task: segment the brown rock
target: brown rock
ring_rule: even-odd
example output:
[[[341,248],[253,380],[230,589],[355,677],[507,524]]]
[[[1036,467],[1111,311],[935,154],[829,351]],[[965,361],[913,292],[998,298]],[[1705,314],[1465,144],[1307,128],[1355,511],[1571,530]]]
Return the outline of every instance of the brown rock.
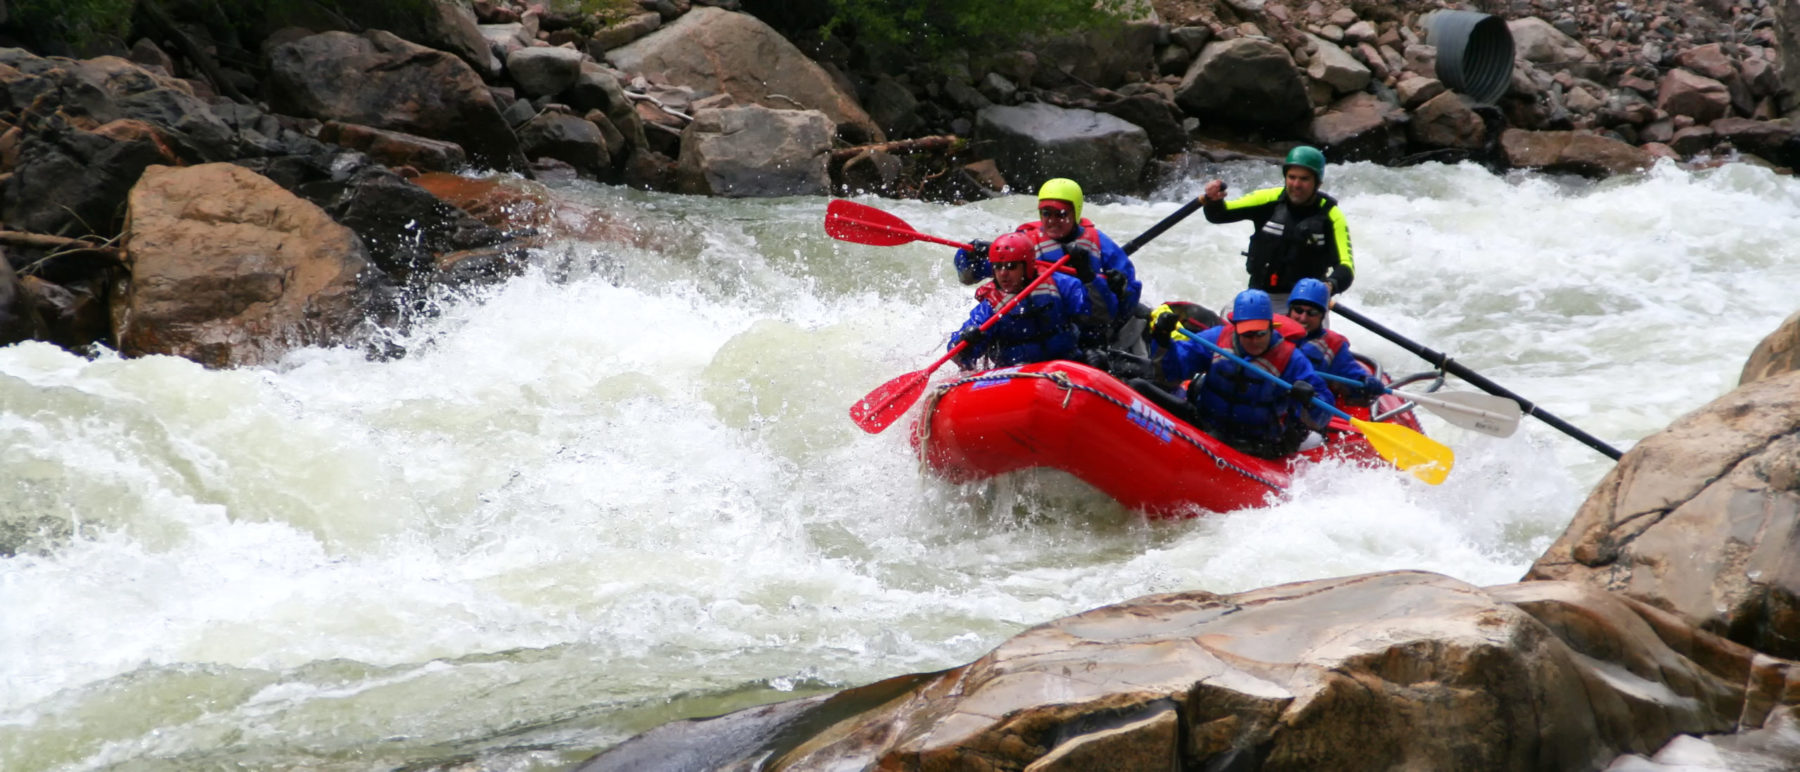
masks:
[[[1781,323],[1777,330],[1759,342],[1748,359],[1740,376],[1740,386],[1800,369],[1800,312],[1796,312]]]
[[[812,109],[824,113],[854,142],[878,142],[885,136],[855,98],[837,85],[830,75],[772,28],[750,15],[706,7],[698,8],[637,41],[605,53],[609,63],[627,72],[656,72],[669,83],[708,92],[731,94],[739,103],[781,109]]]
[[[1428,100],[1414,111],[1412,120],[1408,127],[1408,136],[1414,143],[1429,147],[1478,149],[1485,146],[1488,139],[1485,122],[1468,104],[1462,95],[1451,92],[1445,92]]]
[[[685,768],[948,770],[1390,769],[1497,770],[1593,769],[1622,752],[1655,748],[1675,735],[1761,726],[1795,686],[1794,666],[1685,626],[1678,618],[1579,583],[1533,582],[1483,589],[1430,573],[1393,572],[1290,584],[1226,596],[1189,592],[1145,597],[1034,627],[967,666],[702,720],[676,722],[633,739],[580,767],[580,772],[649,769],[680,751]]]
[[[1644,440],[1625,454],[1594,490],[1564,534],[1532,567],[1527,578],[1576,580],[1605,587],[1674,614],[1693,625],[1770,654],[1787,657],[1800,652],[1800,554],[1790,547],[1800,536],[1800,374],[1792,371],[1752,380]]]
[[[1652,158],[1643,150],[1618,140],[1587,133],[1567,131],[1534,131],[1508,129],[1501,134],[1501,150],[1512,167],[1571,173],[1594,177],[1633,173],[1649,168]]]
[[[467,164],[467,159],[462,147],[454,143],[426,138],[410,134],[337,121],[328,121],[321,126],[318,138],[322,141],[334,143],[366,154],[382,164],[395,167],[408,166],[423,170],[440,171],[453,171]]]
[[[1696,123],[1705,123],[1726,116],[1730,110],[1731,100],[1728,87],[1719,81],[1679,69],[1672,69],[1659,82],[1657,107],[1672,114],[1690,116]]]
[[[268,179],[235,164],[221,163],[182,168],[151,166],[130,193],[126,249],[129,276],[113,310],[113,325],[121,352],[128,355],[167,354],[188,358],[212,368],[271,363],[292,346],[337,344],[365,316],[357,278],[368,265],[360,239],[313,204],[293,195]]]

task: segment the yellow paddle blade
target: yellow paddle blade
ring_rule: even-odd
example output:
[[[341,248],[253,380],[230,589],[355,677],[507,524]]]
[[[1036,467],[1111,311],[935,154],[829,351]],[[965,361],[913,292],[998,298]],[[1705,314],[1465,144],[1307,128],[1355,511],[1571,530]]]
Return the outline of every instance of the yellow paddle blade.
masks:
[[[1373,449],[1382,457],[1401,469],[1412,472],[1416,477],[1432,485],[1442,484],[1454,464],[1454,452],[1448,447],[1404,426],[1353,419],[1351,424],[1368,439]]]

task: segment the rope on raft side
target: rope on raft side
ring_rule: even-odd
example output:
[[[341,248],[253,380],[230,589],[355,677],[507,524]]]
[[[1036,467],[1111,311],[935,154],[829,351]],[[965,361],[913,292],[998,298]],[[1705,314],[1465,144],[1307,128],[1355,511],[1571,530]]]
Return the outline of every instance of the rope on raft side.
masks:
[[[1064,372],[1038,373],[991,373],[969,376],[935,386],[927,397],[919,420],[918,439],[921,449],[929,439],[931,420],[939,400],[952,389],[965,384],[1019,378],[1034,378],[1050,380],[1064,390],[1062,408],[1067,409],[1075,389],[1086,392],[1131,413],[1131,406],[1108,394],[1092,387],[1074,383]],[[1212,459],[1217,467],[1235,472],[1244,477],[1264,485],[1275,491],[1283,491],[1283,487],[1219,455],[1208,447],[1177,427],[1171,434],[1193,446]],[[926,466],[922,453],[920,459],[921,470]]]

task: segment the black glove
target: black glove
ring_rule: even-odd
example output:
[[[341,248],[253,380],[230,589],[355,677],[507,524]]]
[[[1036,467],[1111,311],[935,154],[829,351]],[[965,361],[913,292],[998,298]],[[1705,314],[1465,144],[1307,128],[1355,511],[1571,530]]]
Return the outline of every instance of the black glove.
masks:
[[[1362,385],[1363,390],[1370,396],[1377,396],[1385,393],[1389,390],[1386,386],[1378,377],[1372,375],[1365,378]]]
[[[1151,339],[1160,345],[1166,347],[1171,345],[1171,337],[1175,328],[1180,322],[1177,314],[1172,311],[1164,313],[1157,318],[1151,330]]]
[[[1067,249],[1068,264],[1076,273],[1077,278],[1084,284],[1091,282],[1096,278],[1092,255],[1083,247],[1072,246]]]
[[[970,252],[975,259],[984,262],[988,260],[991,242],[987,240],[976,239],[971,241],[971,245],[973,248]]]
[[[1123,299],[1128,282],[1126,277],[1123,272],[1111,269],[1106,269],[1099,272],[1105,279],[1109,288],[1112,290],[1115,296]]]
[[[1353,281],[1354,275],[1350,269],[1340,264],[1333,266],[1326,281],[1331,294],[1334,296],[1347,290]]]
[[[972,348],[980,346],[989,339],[988,331],[978,326],[971,325],[962,329],[959,334],[959,340],[967,344]]]
[[[1297,403],[1310,403],[1312,399],[1317,395],[1314,386],[1310,383],[1306,381],[1295,381],[1288,395],[1290,400]]]

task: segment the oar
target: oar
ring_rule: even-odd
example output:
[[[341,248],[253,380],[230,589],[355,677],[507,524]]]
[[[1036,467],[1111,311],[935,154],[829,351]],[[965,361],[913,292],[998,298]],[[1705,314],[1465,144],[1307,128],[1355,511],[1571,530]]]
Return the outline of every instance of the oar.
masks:
[[[824,224],[826,232],[834,239],[875,246],[894,246],[921,240],[972,251],[972,245],[918,232],[902,219],[885,211],[843,199],[834,199],[829,203]]]
[[[897,216],[869,206],[842,199],[833,199],[828,207],[825,223],[827,234],[839,240],[874,246],[894,246],[922,240],[971,251],[975,249],[973,245],[918,232]],[[1064,266],[1060,272],[1074,276],[1074,269]]]
[[[1147,243],[1195,212],[1202,208],[1204,202],[1200,196],[1196,196],[1193,200],[1181,207],[1123,246],[1122,250],[1128,255],[1133,254]]]
[[[921,395],[933,371],[965,349],[969,343],[963,340],[926,368],[899,376],[879,386],[851,407],[849,414],[858,427],[871,434],[881,432],[904,414]],[[1070,257],[1066,255],[1047,270],[1040,271],[1037,277],[1005,303],[986,321],[977,328],[985,331],[994,325],[1009,311],[1066,263]]]
[[[1365,436],[1376,453],[1399,468],[1411,472],[1420,479],[1432,485],[1440,484],[1448,474],[1454,462],[1454,455],[1450,448],[1404,426],[1366,421],[1354,418],[1316,396],[1311,401],[1315,405],[1332,413],[1350,423],[1357,431]],[[1251,364],[1235,354],[1199,336],[1190,337],[1210,350],[1235,362],[1244,370],[1251,372],[1281,387],[1291,389],[1293,385],[1273,374]]]
[[[1487,392],[1514,401],[1524,414],[1534,416],[1562,432],[1615,460],[1623,455],[1615,448],[1540,408],[1528,400],[1498,385],[1475,372],[1453,361],[1450,357],[1419,344],[1371,320],[1334,299],[1331,306],[1336,313],[1397,344],[1443,370],[1452,373]]]
[[[1509,437],[1516,431],[1522,413],[1515,401],[1492,395],[1463,392],[1440,392],[1429,394],[1394,390],[1393,393],[1423,406],[1453,425],[1498,437]],[[1331,381],[1361,387],[1362,381],[1321,372],[1317,374]]]

